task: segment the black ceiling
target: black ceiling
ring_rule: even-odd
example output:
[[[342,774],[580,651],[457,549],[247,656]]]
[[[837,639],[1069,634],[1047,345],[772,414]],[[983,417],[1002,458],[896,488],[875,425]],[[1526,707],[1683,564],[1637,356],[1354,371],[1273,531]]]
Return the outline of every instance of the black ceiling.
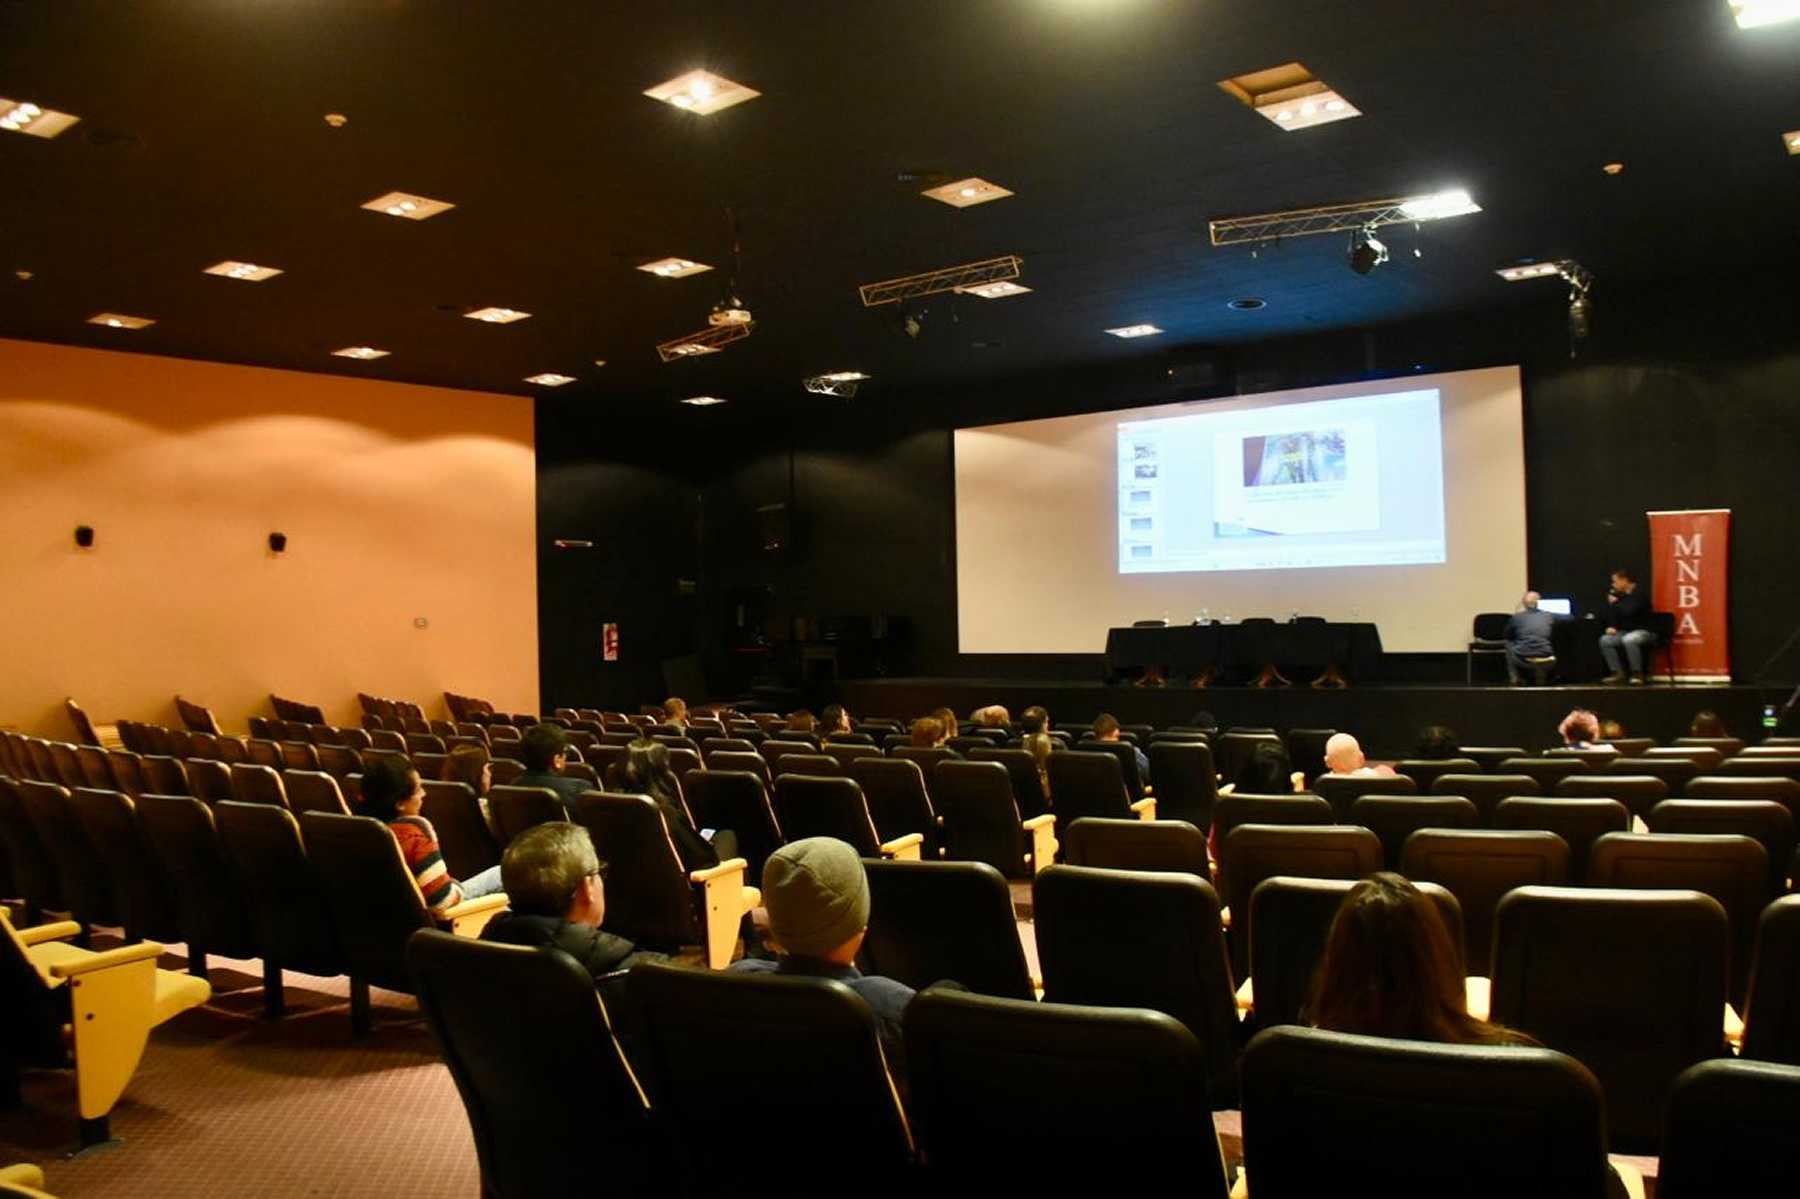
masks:
[[[1560,304],[1555,280],[1506,285],[1492,269],[1522,257],[1575,256],[1597,275],[1596,296],[1654,278],[1800,260],[1800,159],[1785,155],[1778,134],[1800,127],[1800,24],[1740,32],[1723,0],[1255,0],[862,0],[604,5],[573,0],[258,0],[0,2],[0,94],[75,113],[83,121],[54,141],[0,134],[7,213],[0,281],[0,335],[511,392],[540,370],[580,376],[559,397],[664,403],[680,395],[797,389],[801,375],[856,367],[877,376],[869,388],[977,378],[1513,302],[1527,289]],[[1484,213],[1385,234],[1395,260],[1363,279],[1349,273],[1340,236],[1303,237],[1259,252],[1209,247],[1207,218],[1455,187],[1470,189]],[[862,309],[856,284],[1002,253],[1021,254],[1030,296],[928,301],[917,341],[901,336],[894,308]],[[1286,134],[1218,90],[1217,79],[1299,60],[1365,111],[1362,119]],[[759,321],[754,336],[711,358],[661,365],[654,344],[699,328],[730,277],[729,205],[743,231],[740,291]],[[638,94],[697,65],[760,89],[761,98],[702,119]],[[960,212],[921,198],[907,171],[986,176],[1018,195]],[[395,188],[455,202],[454,211],[418,224],[361,211],[360,203]],[[285,269],[262,285],[204,276],[200,268],[229,257]],[[721,267],[686,280],[658,280],[631,268],[669,254]],[[536,314],[512,326],[482,326],[457,314],[490,303]],[[158,318],[136,334],[84,325],[100,309]],[[326,354],[350,343],[390,348],[391,358],[359,365]],[[1124,343],[1102,329],[1146,320],[1165,336]],[[1253,315],[1224,306],[1239,295],[1268,301]]]

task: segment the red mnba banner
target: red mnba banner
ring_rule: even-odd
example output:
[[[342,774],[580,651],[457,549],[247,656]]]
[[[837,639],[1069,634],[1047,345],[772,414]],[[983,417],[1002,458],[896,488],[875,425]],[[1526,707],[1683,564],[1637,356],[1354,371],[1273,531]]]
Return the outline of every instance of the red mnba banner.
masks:
[[[1652,556],[1652,609],[1674,614],[1676,623],[1673,644],[1668,647],[1674,676],[1689,682],[1730,682],[1730,668],[1727,614],[1730,510],[1648,511]]]

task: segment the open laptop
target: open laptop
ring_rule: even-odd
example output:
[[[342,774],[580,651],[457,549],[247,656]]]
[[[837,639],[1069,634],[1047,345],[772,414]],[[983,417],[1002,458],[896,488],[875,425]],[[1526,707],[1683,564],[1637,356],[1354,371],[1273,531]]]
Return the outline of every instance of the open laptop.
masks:
[[[1573,599],[1566,596],[1553,596],[1545,595],[1540,597],[1538,606],[1540,610],[1561,617],[1570,617],[1574,615]]]

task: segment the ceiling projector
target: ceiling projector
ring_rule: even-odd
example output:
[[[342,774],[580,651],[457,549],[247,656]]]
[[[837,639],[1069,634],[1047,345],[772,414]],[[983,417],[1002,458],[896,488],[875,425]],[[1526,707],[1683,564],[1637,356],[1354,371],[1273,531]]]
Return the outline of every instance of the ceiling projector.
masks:
[[[715,303],[708,317],[711,326],[736,326],[747,325],[752,322],[752,314],[739,298],[732,296]]]

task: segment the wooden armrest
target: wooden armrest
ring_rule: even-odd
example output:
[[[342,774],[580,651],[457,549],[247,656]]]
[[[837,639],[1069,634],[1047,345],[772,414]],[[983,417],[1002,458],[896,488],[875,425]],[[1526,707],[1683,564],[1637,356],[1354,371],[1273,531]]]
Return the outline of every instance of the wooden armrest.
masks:
[[[509,902],[508,896],[501,892],[462,901],[434,914],[436,920],[456,936],[478,938],[487,925]]]
[[[164,946],[159,942],[145,941],[131,945],[94,953],[80,958],[51,964],[48,969],[54,977],[68,979],[98,971],[146,960],[154,961],[163,952]]]
[[[22,945],[28,947],[50,941],[65,940],[79,935],[83,927],[76,921],[61,921],[14,930]]]
[[[1726,1003],[1723,1012],[1723,1031],[1724,1039],[1734,1051],[1741,1051],[1745,1028],[1743,1020],[1730,1003]]]
[[[1023,821],[1022,828],[1027,831],[1033,831],[1046,825],[1054,826],[1055,816],[1051,813],[1045,813]]]
[[[690,881],[697,884],[704,884],[733,872],[742,873],[747,871],[747,860],[741,857],[721,861],[717,866],[689,872]]]
[[[1629,1199],[1645,1199],[1646,1191],[1642,1174],[1637,1167],[1614,1156],[1609,1155],[1609,1164],[1618,1178],[1626,1194]]]
[[[1129,805],[1131,810],[1137,814],[1139,819],[1143,821],[1154,821],[1156,817],[1156,800],[1152,797],[1147,797]]]
[[[880,851],[883,856],[893,860],[919,860],[921,856],[921,847],[923,843],[923,835],[918,833],[908,833],[880,845]]]
[[[0,1183],[15,1187],[41,1189],[44,1184],[44,1176],[42,1170],[34,1164],[20,1163],[0,1168]]]
[[[1034,876],[1053,864],[1059,844],[1055,836],[1055,816],[1051,813],[1044,813],[1022,822],[1021,827],[1030,840],[1029,850],[1032,872]]]
[[[1488,1020],[1491,1009],[1491,979],[1481,976],[1467,976],[1465,980],[1465,1003],[1468,1014],[1476,1019]]]
[[[1246,978],[1235,993],[1235,1001],[1240,1017],[1254,1010],[1254,999],[1253,978]]]
[[[1221,928],[1229,930],[1232,924],[1232,913],[1229,905],[1220,906],[1219,913]]]
[[[1217,786],[1216,793],[1219,795],[1229,795],[1235,793],[1235,783],[1225,783]]]

